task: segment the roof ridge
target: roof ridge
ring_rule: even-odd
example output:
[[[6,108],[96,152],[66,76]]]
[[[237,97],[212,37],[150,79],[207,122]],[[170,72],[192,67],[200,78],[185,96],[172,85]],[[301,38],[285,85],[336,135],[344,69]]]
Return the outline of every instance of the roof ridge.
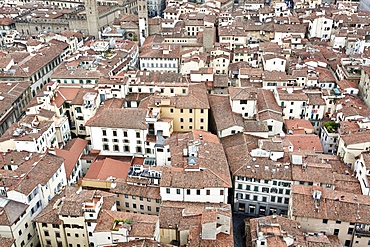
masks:
[[[226,181],[224,181],[226,180],[222,178],[211,169],[206,169],[206,172],[208,170],[213,174],[224,182],[224,183],[229,185],[230,186],[232,185]]]

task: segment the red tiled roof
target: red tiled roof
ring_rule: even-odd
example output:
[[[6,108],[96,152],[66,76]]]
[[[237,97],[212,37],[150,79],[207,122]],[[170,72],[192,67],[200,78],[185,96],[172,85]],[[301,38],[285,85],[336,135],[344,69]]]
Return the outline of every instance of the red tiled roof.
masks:
[[[82,153],[84,149],[88,143],[86,140],[79,138],[76,139],[72,140],[73,144],[71,146],[69,150],[60,149],[56,149],[56,155],[64,158],[64,164],[66,173],[66,177],[69,178],[69,177],[72,172]]]
[[[84,178],[87,179],[92,179],[105,180],[109,177],[111,176],[117,178],[126,178],[128,174],[128,171],[130,167],[130,162],[124,162],[116,160],[110,158],[106,158],[106,159],[98,161],[92,163],[87,173]]]

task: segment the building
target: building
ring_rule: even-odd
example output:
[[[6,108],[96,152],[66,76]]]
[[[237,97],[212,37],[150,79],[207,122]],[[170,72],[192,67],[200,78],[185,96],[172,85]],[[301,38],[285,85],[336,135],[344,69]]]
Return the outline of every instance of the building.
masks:
[[[199,131],[193,130],[192,132],[184,133],[176,133],[166,140],[162,150],[157,150],[157,165],[164,166],[162,172],[160,184],[160,193],[162,201],[197,202],[227,203],[228,199],[228,189],[232,186],[230,177],[228,171],[228,164],[221,145],[218,140],[217,136],[205,131]]]
[[[66,183],[66,177],[62,158],[49,154],[45,154],[41,155],[34,153],[29,154],[25,153],[13,153],[14,159],[10,163],[14,170],[3,170],[2,178],[3,184],[0,188],[1,193],[5,198],[1,199],[2,201],[1,207],[4,207],[4,211],[8,213],[9,217],[3,219],[4,225],[0,226],[2,229],[3,235],[8,237],[17,236],[15,246],[36,246],[39,241],[36,230],[33,226],[32,221],[48,204],[51,199],[60,192],[62,188]]]
[[[98,224],[100,218],[99,213],[105,211],[115,209],[115,205],[114,194],[109,193],[97,190],[84,190],[73,187],[66,187],[62,194],[53,199],[46,208],[45,207],[34,220],[36,224],[41,246],[74,246],[81,245],[90,246],[90,244],[95,246],[94,237],[93,233]],[[101,240],[103,241],[107,240],[106,238]]]
[[[286,132],[289,134],[312,134],[314,131],[314,129],[310,121],[303,119],[285,119],[285,124]]]
[[[140,155],[147,153],[146,137],[148,133],[149,125],[146,123],[147,109],[129,108],[112,108],[104,107],[92,118],[86,123],[87,128],[89,129],[90,133],[95,133],[91,137],[91,141],[92,149],[101,150],[101,155],[122,155],[131,156],[135,154]]]
[[[282,111],[282,107],[279,106],[274,97],[274,93],[269,90],[265,90],[263,89],[258,91],[257,98],[257,110],[258,108],[257,117],[258,121],[266,124],[268,129],[268,136],[275,136],[281,134],[283,130],[283,124],[284,124]]]
[[[38,242],[37,235],[31,224],[31,217],[29,211],[28,205],[26,204],[5,198],[1,198],[0,201],[1,205],[0,207],[3,214],[2,220],[0,222],[0,228],[2,233],[2,237],[9,238],[10,241],[14,236],[18,237],[14,240],[9,242],[13,242],[14,246],[27,246],[36,245]],[[5,242],[6,243],[5,239],[1,239]]]
[[[36,54],[34,55],[24,51],[19,59],[16,53],[8,53],[6,57],[11,59],[5,59],[2,70],[0,72],[0,81],[31,81],[31,91],[33,98],[47,82],[49,82],[51,74],[55,71],[55,68],[63,61],[62,55],[64,54],[64,50],[68,48],[68,44],[63,42],[53,43],[49,42],[49,43],[42,44],[41,48],[37,50]],[[17,59],[17,63],[14,62],[15,57]]]
[[[82,179],[81,184],[83,188],[93,188],[105,190],[112,188],[114,188],[116,179],[126,179],[130,166],[130,162],[112,159],[110,158],[104,158],[106,159],[96,160],[92,162],[86,174]]]
[[[90,245],[94,242],[94,246],[111,245],[121,242],[128,242],[136,240],[142,240],[146,239],[160,242],[160,237],[159,220],[158,216],[150,215],[146,215],[123,212],[105,210],[99,215],[99,219],[93,233],[89,238]]]
[[[235,113],[232,110],[230,103],[230,96],[224,95],[208,95],[208,99],[210,106],[210,114],[209,125],[211,133],[217,133],[217,136],[220,138],[236,134],[237,133],[244,132],[244,122],[241,114]],[[243,109],[243,107],[240,108]]]
[[[301,246],[307,246],[316,245],[328,247],[342,247],[342,245],[337,237],[332,235],[326,235],[322,233],[307,233],[302,230],[300,222],[279,216],[274,215],[272,216],[267,216],[254,219],[246,219],[246,230],[248,246],[254,246],[258,247],[267,246],[289,246],[293,244]]]
[[[351,193],[322,188],[317,186],[294,185],[292,188],[292,193],[289,205],[289,218],[300,222],[302,230],[309,232],[319,232],[327,234],[337,236],[343,246],[366,246],[369,240],[368,227],[370,221],[367,217],[367,213],[369,197],[365,195],[358,195]]]
[[[63,149],[54,149],[57,156],[64,158],[64,163],[67,180],[67,185],[73,185],[77,183],[79,179],[83,177],[84,173],[83,172],[83,166],[81,160],[81,155],[87,154],[88,150],[88,141],[80,138],[76,138],[78,139],[73,139],[69,141]]]
[[[115,180],[115,187],[110,190],[110,192],[117,194],[116,203],[117,207],[117,211],[130,212],[153,215],[158,215],[160,211],[161,198],[160,195],[160,187],[153,184],[147,183],[147,179],[141,176],[141,179],[137,179],[138,176],[134,176],[126,180],[120,179]]]
[[[369,168],[370,160],[370,156],[368,152],[365,152],[360,154],[360,155],[356,160],[354,166],[354,170],[357,178],[361,186],[362,194],[365,195],[370,195],[370,191],[368,177],[370,174]]]
[[[166,44],[162,45],[149,43],[144,43],[140,51],[139,57],[140,69],[145,70],[151,71],[168,72],[172,72],[179,73],[180,69],[180,58],[181,60],[180,51],[180,45],[172,45]]]
[[[103,30],[106,27],[113,23],[115,17],[119,17],[120,6],[118,6],[117,2],[109,5],[96,5],[98,4],[96,0],[92,0],[84,3],[84,8],[78,8],[81,2],[75,3],[70,2],[66,3],[59,1],[52,4],[62,7],[70,7],[70,9],[58,10],[53,7],[46,8],[46,11],[41,11],[37,8],[41,8],[45,6],[35,6],[30,9],[34,15],[29,15],[24,12],[14,20],[16,28],[20,33],[29,35],[32,34],[37,34],[41,32],[50,32],[59,33],[66,30],[71,31],[77,30],[88,35],[94,36],[95,38],[99,37],[99,32]],[[85,12],[85,8],[87,9],[91,8],[91,11]]]
[[[308,97],[303,91],[299,90],[294,90],[291,88],[287,88],[286,90],[282,89],[280,90],[276,90],[275,93],[276,102],[283,108],[283,111],[284,119],[291,119],[298,118],[302,119],[305,118],[306,111],[306,106],[308,102]]]
[[[337,152],[339,137],[339,124],[338,124],[334,122],[325,122],[322,127],[321,130],[320,135],[320,139],[323,149],[323,153],[332,154],[336,154]]]
[[[369,83],[370,79],[370,67],[366,66],[363,66],[362,69],[361,74],[361,78],[358,86],[360,91],[360,94],[365,104],[369,107],[370,105],[369,89],[370,89]]]
[[[226,204],[212,203],[186,202],[180,202],[166,201],[161,205],[161,209],[159,217],[160,221],[160,238],[162,243],[170,243],[178,245],[188,244],[190,246],[201,246],[230,247],[234,246],[232,228],[232,217],[230,205]]]
[[[241,134],[236,135],[227,137],[221,140],[227,156],[234,182],[233,187],[234,190],[233,195],[234,198],[233,203],[234,211],[240,211],[246,213],[251,216],[262,216],[276,214],[281,215],[287,215],[288,211],[288,206],[292,181],[292,167],[289,162],[287,163],[281,160],[275,161],[268,158],[284,154],[282,142],[266,144],[259,147],[263,149],[255,149],[258,142],[256,138]]]
[[[0,98],[1,105],[0,108],[0,136],[15,122],[19,119],[24,112],[24,108],[29,102],[31,98],[30,82],[25,81],[15,82],[10,81],[8,82],[0,82],[0,91],[2,92]]]
[[[18,122],[13,124],[0,138],[0,150],[4,152],[11,150],[23,151],[43,153],[49,148],[55,147],[58,145],[56,137],[56,131],[54,121],[46,120],[41,121],[36,117],[27,116]]]
[[[243,118],[249,119],[253,119],[254,118],[256,113],[257,113],[257,94],[258,90],[257,89],[252,87],[250,88],[241,88],[229,87],[230,101],[231,107],[233,112],[241,114]]]
[[[353,166],[355,162],[357,156],[364,152],[368,151],[370,148],[370,131],[357,131],[359,132],[354,132],[346,134],[341,135],[339,139],[338,146],[337,154],[342,160],[353,168]]]
[[[183,94],[168,97],[160,94],[155,94],[142,101],[139,107],[145,107],[153,111],[160,112],[159,117],[163,119],[170,119],[172,123],[171,131],[180,132],[186,132],[194,130],[201,130],[208,131],[208,112],[210,108],[207,95],[207,91],[204,83],[193,83],[189,85],[188,90]],[[173,94],[175,89],[171,89]]]

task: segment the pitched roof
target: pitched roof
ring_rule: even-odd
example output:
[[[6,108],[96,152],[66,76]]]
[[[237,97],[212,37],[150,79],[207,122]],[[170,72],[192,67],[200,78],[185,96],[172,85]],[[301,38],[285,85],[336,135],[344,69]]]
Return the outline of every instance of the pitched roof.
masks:
[[[190,188],[226,188],[231,187],[231,180],[227,161],[222,146],[216,138],[206,138],[207,135],[216,136],[208,132],[201,131],[203,140],[201,140],[191,132],[185,133],[174,133],[171,137],[167,139],[165,145],[169,145],[171,154],[171,167],[165,167],[162,172],[162,176],[160,184],[161,187]],[[188,143],[196,140],[199,144],[197,147],[197,153],[196,164],[192,165],[188,165],[188,157],[183,157],[183,152],[184,148],[188,148]]]
[[[230,105],[230,101],[228,96],[226,95],[217,95],[210,94],[208,97],[211,108],[211,111],[216,125],[217,131],[221,131],[234,126],[238,126],[243,127],[243,120],[241,114],[239,114],[233,113]]]
[[[365,195],[354,195],[354,194],[315,186],[293,185],[291,194],[292,208],[291,216],[300,217],[305,217],[319,219],[324,219],[347,222],[355,222],[367,224],[370,220],[370,214],[368,213],[370,210],[370,197]],[[319,202],[318,210],[316,210],[314,200],[312,195],[315,189],[321,191],[321,196]]]
[[[124,162],[117,160],[115,160],[110,158],[106,158],[103,160],[101,160],[93,162],[90,166],[84,178],[85,179],[90,179],[107,180],[108,177],[122,178],[126,178],[130,167],[130,162]]]
[[[95,127],[117,128],[130,129],[139,129],[143,130],[147,129],[147,124],[145,123],[145,119],[147,110],[138,108],[108,108],[104,107],[96,113],[96,115],[87,121],[86,126]]]
[[[298,134],[294,135],[287,135],[285,138],[291,142],[295,151],[301,150],[304,151],[313,151],[317,153],[322,153],[323,149],[320,140],[318,136],[314,134],[307,134],[299,135],[301,134]]]
[[[11,226],[15,223],[14,222],[18,220],[25,212],[29,205],[22,203],[12,200],[10,200],[6,198],[0,198],[0,225]]]
[[[159,219],[158,216],[153,215],[135,214],[137,213],[121,212],[117,211],[103,210],[100,214],[94,232],[110,232],[116,220],[130,220],[131,222],[129,225],[130,229],[129,236],[133,238],[137,237],[142,238],[154,238],[155,236],[156,225]],[[123,223],[122,227],[125,227]],[[121,226],[117,226],[117,230],[118,228]]]
[[[69,178],[78,161],[80,157],[83,153],[83,151],[88,143],[88,141],[80,138],[76,138],[69,141],[67,145],[70,145],[70,148],[68,150],[64,149],[60,149],[56,148],[55,151],[56,151],[56,155],[61,157],[64,158],[64,165],[67,179]]]

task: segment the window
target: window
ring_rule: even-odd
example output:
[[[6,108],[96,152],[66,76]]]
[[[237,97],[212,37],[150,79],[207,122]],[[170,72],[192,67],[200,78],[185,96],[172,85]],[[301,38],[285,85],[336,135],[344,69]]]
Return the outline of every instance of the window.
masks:
[[[113,136],[117,136],[117,131],[115,130],[113,130]]]
[[[140,210],[144,210],[144,205],[140,205]]]
[[[341,229],[334,229],[334,236],[338,236],[339,234],[339,230]]]
[[[51,245],[51,240],[46,240],[46,244],[49,245]],[[25,246],[23,245],[25,244],[21,245],[21,246]]]
[[[189,109],[189,113],[193,113],[193,109]]]
[[[140,132],[136,132],[136,138],[140,138]]]
[[[323,221],[323,224],[328,224],[328,219],[323,219],[322,223]]]
[[[180,189],[176,189],[176,194],[180,195],[178,194],[180,194]]]
[[[210,190],[208,188],[206,191],[206,195],[210,195]]]
[[[79,234],[77,233],[75,233],[75,237],[78,238],[79,236]]]
[[[200,195],[200,189],[197,189],[196,194],[199,195]]]
[[[166,188],[166,193],[169,194],[170,194],[170,188]]]
[[[147,206],[147,210],[150,211],[151,211],[151,206]]]
[[[220,190],[220,195],[224,195],[224,191],[222,190]]]
[[[347,234],[352,235],[353,233],[354,228],[348,228]]]
[[[20,237],[22,235],[22,231],[20,229],[18,233],[19,235]]]
[[[180,118],[180,122],[184,122],[184,119],[182,118]]]
[[[200,112],[202,115],[204,113],[204,109],[201,109]]]
[[[240,104],[247,104],[248,102],[248,100],[240,100]]]
[[[191,190],[189,189],[187,189],[187,195],[190,195],[191,194]]]
[[[193,122],[193,119],[191,118],[189,118],[189,122]]]
[[[129,207],[129,203],[127,201],[125,204],[126,209],[127,208]]]
[[[174,109],[172,107],[170,110],[170,113],[174,113]]]
[[[106,130],[102,130],[102,135],[105,136],[107,135],[107,131]]]
[[[44,231],[44,235],[47,237],[50,236],[48,231]]]
[[[336,221],[336,224],[341,224],[341,221]]]
[[[133,208],[135,208],[136,210],[137,206],[134,202],[133,204]]]
[[[60,238],[60,232],[55,232],[55,234],[56,238]]]

